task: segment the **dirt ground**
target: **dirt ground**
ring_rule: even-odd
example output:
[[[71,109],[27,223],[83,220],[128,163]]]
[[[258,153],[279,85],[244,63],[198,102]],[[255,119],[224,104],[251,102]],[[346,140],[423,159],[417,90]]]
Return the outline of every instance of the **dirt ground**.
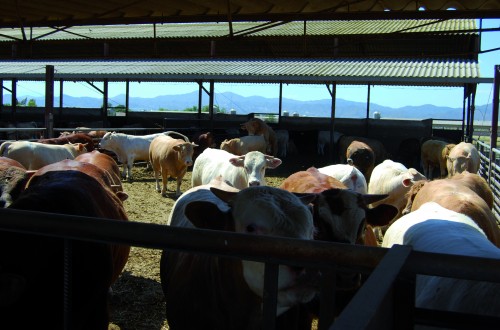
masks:
[[[148,330],[169,329],[165,317],[165,305],[164,296],[161,288],[159,270],[161,251],[152,249],[132,247],[130,257],[123,273],[113,287],[113,293],[111,301],[111,317],[110,330]],[[130,196],[124,203],[130,221],[137,221],[146,223],[165,224],[167,216],[175,201],[172,197],[162,197],[155,189],[153,173],[144,166],[135,166],[133,170],[134,179],[133,183],[123,182],[124,190]],[[306,169],[311,166],[319,167],[328,165],[327,161],[313,157],[296,155],[282,160],[283,164],[275,169],[267,169],[266,174],[266,179],[269,186],[279,186],[287,176],[297,171]],[[183,180],[181,191],[185,191],[191,187],[191,171],[189,170]],[[167,187],[173,197],[175,187],[175,180],[170,180]]]

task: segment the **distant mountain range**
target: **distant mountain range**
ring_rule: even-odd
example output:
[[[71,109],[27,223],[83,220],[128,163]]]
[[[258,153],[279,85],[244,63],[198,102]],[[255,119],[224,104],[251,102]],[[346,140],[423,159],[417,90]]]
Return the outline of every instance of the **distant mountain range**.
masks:
[[[370,113],[373,119],[373,112],[379,112],[382,118],[415,119],[425,119],[429,118],[440,119],[462,119],[462,108],[441,107],[432,105],[412,106],[407,106],[399,108],[393,108],[370,103]],[[217,93],[213,103],[228,114],[232,108],[239,114],[258,113],[278,113],[279,99],[256,96],[246,97],[229,92]],[[130,97],[129,104],[131,110],[138,111],[157,111],[161,109],[171,111],[180,111],[198,105],[198,92],[186,93],[188,94],[158,96],[153,98]],[[297,112],[300,116],[317,117],[330,117],[331,111],[331,99],[326,99],[311,101],[299,101],[283,97],[282,104],[282,109],[292,115]],[[336,117],[343,118],[366,118],[366,103],[349,101],[337,98],[336,103]],[[102,99],[90,97],[75,97],[64,95],[64,107],[100,108],[102,104]],[[491,120],[491,106],[482,105],[476,106],[475,121]],[[125,105],[125,95],[122,94],[108,99],[112,106]],[[45,102],[44,97],[33,97],[25,95],[18,97],[19,102],[25,98],[34,100],[38,106],[43,106]],[[202,106],[208,105],[208,96],[203,93]],[[4,102],[8,102],[10,95],[4,95]],[[59,104],[59,99],[57,96],[54,102],[55,107]]]

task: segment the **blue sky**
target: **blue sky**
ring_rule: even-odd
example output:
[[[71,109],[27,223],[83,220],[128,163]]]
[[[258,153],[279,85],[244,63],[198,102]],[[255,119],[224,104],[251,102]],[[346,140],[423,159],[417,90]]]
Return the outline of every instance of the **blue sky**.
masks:
[[[370,98],[372,103],[395,108],[410,105],[415,106],[429,104],[452,107],[462,107],[463,88],[429,87],[407,87],[385,86],[372,86]],[[194,83],[172,83],[161,82],[157,83],[130,83],[130,95],[134,97],[153,97],[161,95],[182,94],[198,90],[198,85]],[[215,85],[216,93],[230,91],[245,96],[261,96],[270,98],[279,97],[279,84],[223,84],[219,83]],[[324,85],[283,85],[283,97],[299,100],[316,100],[330,98],[328,91]],[[337,97],[351,101],[366,102],[367,98],[367,86],[337,86]],[[479,55],[479,61],[481,73],[481,77],[494,77],[494,65],[500,65],[500,50]],[[85,83],[81,82],[72,83],[67,81],[64,85],[64,93],[75,97],[82,96],[101,97],[99,93]],[[20,81],[18,85],[18,95],[44,96],[44,85],[40,83]],[[491,105],[493,84],[479,84],[476,97],[476,105]],[[500,47],[500,32],[483,32],[481,42],[481,51]],[[124,83],[109,83],[109,97],[125,93]],[[482,28],[500,28],[500,19],[484,19]],[[54,95],[58,95],[58,83]]]

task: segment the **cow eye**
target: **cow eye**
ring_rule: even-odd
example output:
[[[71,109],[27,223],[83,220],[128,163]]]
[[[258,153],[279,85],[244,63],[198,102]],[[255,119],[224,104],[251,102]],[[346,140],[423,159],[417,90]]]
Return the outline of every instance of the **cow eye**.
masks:
[[[254,233],[256,230],[256,226],[255,224],[251,224],[246,227],[246,231],[249,233]]]

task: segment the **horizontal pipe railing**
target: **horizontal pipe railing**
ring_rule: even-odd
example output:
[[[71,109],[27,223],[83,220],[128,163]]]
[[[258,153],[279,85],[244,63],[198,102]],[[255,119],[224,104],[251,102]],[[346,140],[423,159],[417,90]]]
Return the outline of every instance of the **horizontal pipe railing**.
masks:
[[[267,278],[275,278],[275,264],[283,264],[315,268],[336,267],[337,270],[348,270],[370,272],[378,267],[383,258],[387,258],[391,249],[327,242],[265,236],[259,236],[209,230],[171,227],[164,225],[145,223],[134,221],[123,221],[68,215],[9,209],[0,209],[0,230],[98,242],[109,242],[146,248],[175,250],[196,253],[222,256],[264,262],[270,267]],[[500,282],[500,260],[412,251],[405,258],[407,262],[393,270],[401,276],[412,274],[425,274],[483,281]],[[268,284],[267,289],[273,292],[274,288]]]

